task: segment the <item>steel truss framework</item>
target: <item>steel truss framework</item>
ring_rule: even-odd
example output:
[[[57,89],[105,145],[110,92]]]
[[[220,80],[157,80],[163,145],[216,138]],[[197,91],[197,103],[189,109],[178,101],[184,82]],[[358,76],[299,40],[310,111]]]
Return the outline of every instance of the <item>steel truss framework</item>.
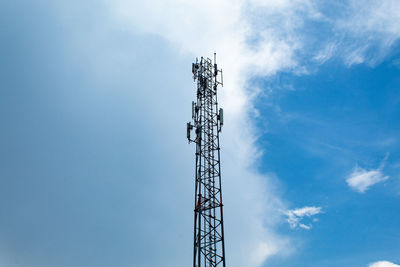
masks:
[[[187,135],[189,142],[194,142],[196,146],[195,179],[194,231],[194,244],[193,267],[206,267],[221,266],[225,267],[225,256],[222,197],[221,184],[220,150],[219,135],[223,122],[223,113],[222,108],[218,110],[217,93],[217,87],[222,84],[222,71],[217,69],[216,58],[214,53],[214,62],[208,58],[202,58],[191,65],[194,79],[197,83],[197,101],[192,103],[192,114],[193,124],[188,122],[187,129]],[[191,130],[195,131],[195,137],[191,139]]]

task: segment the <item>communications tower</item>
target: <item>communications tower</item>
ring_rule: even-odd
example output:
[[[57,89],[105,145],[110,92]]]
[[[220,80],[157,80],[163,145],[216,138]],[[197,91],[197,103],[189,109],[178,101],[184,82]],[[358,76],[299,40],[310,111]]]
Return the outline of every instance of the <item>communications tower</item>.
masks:
[[[208,58],[201,57],[200,61],[196,58],[196,62],[192,64],[192,71],[194,80],[197,84],[197,100],[192,102],[192,122],[187,123],[187,137],[190,142],[196,143],[195,180],[194,228],[194,242],[193,267],[213,267],[218,266],[225,267],[225,256],[223,214],[221,183],[220,150],[219,136],[223,123],[223,109],[218,109],[217,94],[217,89],[219,85],[223,86],[222,74],[222,70],[218,70],[216,62],[216,56],[214,53],[214,61]],[[192,130],[194,130],[194,135],[192,139],[191,135]]]

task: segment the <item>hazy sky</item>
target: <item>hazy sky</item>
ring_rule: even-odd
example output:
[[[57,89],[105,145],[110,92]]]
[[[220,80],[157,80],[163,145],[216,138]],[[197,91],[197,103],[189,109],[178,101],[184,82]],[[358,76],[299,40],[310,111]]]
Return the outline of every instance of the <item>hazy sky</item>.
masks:
[[[396,0],[355,0],[339,1],[301,0],[203,0],[94,1],[4,0],[0,7],[0,266],[11,267],[119,267],[190,266],[193,247],[194,147],[187,144],[185,127],[191,116],[191,101],[195,99],[195,86],[191,74],[191,63],[199,56],[211,57],[217,51],[218,62],[224,73],[224,86],[220,91],[220,103],[224,109],[225,125],[221,135],[223,191],[227,266],[390,267],[400,263],[400,2]]]

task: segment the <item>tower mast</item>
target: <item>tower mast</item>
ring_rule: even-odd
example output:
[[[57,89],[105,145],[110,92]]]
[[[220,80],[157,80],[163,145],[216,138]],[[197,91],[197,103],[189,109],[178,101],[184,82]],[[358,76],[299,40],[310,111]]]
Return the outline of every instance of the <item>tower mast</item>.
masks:
[[[222,75],[222,70],[218,70],[216,62],[216,56],[214,53],[214,63],[211,59],[201,57],[200,61],[197,59],[192,65],[193,78],[197,84],[197,100],[192,102],[192,122],[187,123],[187,137],[190,142],[196,143],[195,180],[194,226],[194,238],[193,267],[209,267],[220,266],[225,267],[225,257],[223,213],[221,182],[220,149],[219,136],[223,123],[223,109],[218,109],[217,94],[217,89],[219,85],[223,86]],[[193,140],[191,137],[191,130],[195,130]]]

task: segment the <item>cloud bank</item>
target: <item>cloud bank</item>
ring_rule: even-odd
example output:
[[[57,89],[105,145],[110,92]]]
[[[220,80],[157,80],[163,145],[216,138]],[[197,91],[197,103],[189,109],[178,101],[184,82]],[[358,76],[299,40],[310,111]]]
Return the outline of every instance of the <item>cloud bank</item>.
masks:
[[[223,181],[225,209],[225,222],[228,263],[234,266],[259,266],[270,256],[286,252],[290,246],[288,237],[277,234],[274,228],[281,219],[280,210],[285,209],[282,199],[276,192],[273,179],[255,171],[253,166],[260,154],[260,150],[255,144],[257,133],[249,118],[254,110],[252,101],[258,90],[247,86],[248,80],[256,75],[269,76],[281,70],[295,67],[296,63],[293,55],[298,46],[295,40],[285,40],[284,36],[278,35],[278,29],[271,28],[275,34],[270,34],[265,28],[262,42],[249,46],[248,37],[255,31],[254,26],[243,14],[245,8],[268,7],[276,7],[276,14],[287,11],[295,14],[291,1],[278,4],[272,1],[268,4],[255,1],[168,1],[154,0],[141,3],[120,0],[109,3],[121,25],[129,31],[157,35],[175,45],[184,55],[197,56],[211,56],[215,49],[217,53],[217,60],[224,72],[224,86],[220,91],[220,102],[225,111],[226,121],[221,138],[222,143]]]

